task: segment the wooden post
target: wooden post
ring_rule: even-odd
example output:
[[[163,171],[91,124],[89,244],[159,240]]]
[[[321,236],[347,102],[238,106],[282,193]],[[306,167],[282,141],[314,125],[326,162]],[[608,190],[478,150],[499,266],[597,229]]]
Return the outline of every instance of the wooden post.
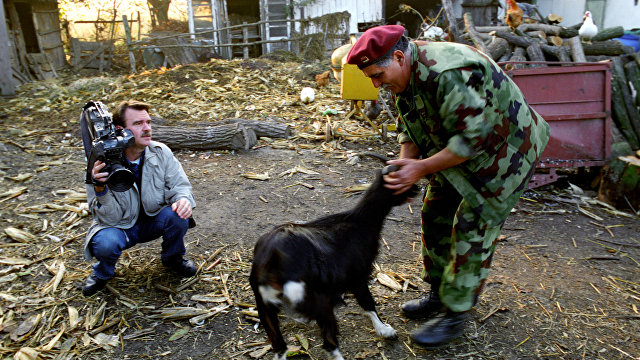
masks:
[[[488,50],[481,38],[479,37],[478,33],[475,29],[474,20],[472,15],[470,12],[466,12],[463,16],[465,27],[472,41],[476,48],[486,54],[491,55]]]
[[[15,87],[13,79],[13,71],[11,67],[11,58],[9,48],[9,41],[4,10],[3,0],[0,0],[0,74],[4,74],[0,78],[0,95],[15,95]]]
[[[137,39],[139,42],[141,35],[141,20],[140,11],[137,11],[137,28],[138,26],[137,33]]]
[[[127,16],[123,14],[122,18],[125,31],[127,46],[129,49],[131,46],[132,39],[131,37],[131,33],[128,21],[127,20]],[[131,72],[134,73],[136,72],[136,64],[135,57],[132,51],[129,51],[129,56]]]
[[[451,0],[442,0],[442,7],[444,8],[447,20],[448,20],[449,26],[450,41],[459,41],[461,37],[461,32],[458,28],[457,24],[457,20],[455,16],[455,13],[452,2]]]
[[[585,56],[581,41],[579,36],[577,36],[569,39],[567,42],[571,50],[572,57],[575,63],[576,62],[586,62],[586,56]]]
[[[249,42],[248,35],[248,29],[246,20],[243,24],[244,26],[242,27],[243,39],[243,43],[245,43],[245,44]],[[249,57],[249,48],[246,44],[244,47],[243,45],[243,59],[248,59]]]

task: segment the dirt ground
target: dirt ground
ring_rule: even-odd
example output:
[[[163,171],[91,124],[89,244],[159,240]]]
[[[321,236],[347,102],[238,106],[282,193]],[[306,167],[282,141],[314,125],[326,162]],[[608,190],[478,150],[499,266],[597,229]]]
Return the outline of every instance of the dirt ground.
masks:
[[[274,225],[291,221],[304,221],[352,207],[360,193],[347,190],[369,182],[380,163],[367,157],[354,164],[346,160],[355,152],[370,151],[392,155],[400,149],[396,143],[378,138],[324,143],[300,138],[285,142],[262,140],[249,151],[181,151],[176,153],[192,183],[197,205],[193,213],[198,226],[187,233],[187,253],[201,268],[196,280],[183,280],[166,273],[159,262],[159,243],[155,241],[130,249],[122,257],[107,290],[85,299],[78,288],[91,269],[82,256],[83,237],[90,217],[69,220],[74,211],[60,211],[42,204],[65,204],[66,190],[82,191],[82,150],[67,122],[71,112],[58,119],[25,108],[23,114],[0,110],[1,142],[0,228],[18,228],[35,236],[20,242],[6,234],[0,243],[0,353],[3,358],[29,359],[30,349],[45,359],[230,359],[272,358],[264,330],[256,323],[253,297],[248,282],[253,246],[257,238]],[[402,318],[399,307],[403,302],[420,296],[428,287],[419,278],[421,268],[419,230],[420,201],[395,208],[385,222],[379,256],[370,283],[381,317],[399,332],[396,340],[379,339],[351,296],[346,296],[347,306],[338,308],[341,353],[348,359],[640,359],[640,222],[637,216],[625,216],[588,201],[596,199],[585,177],[568,174],[568,179],[525,193],[505,225],[486,286],[463,337],[438,350],[422,350],[410,341],[409,335],[421,322]],[[305,351],[311,359],[326,359],[317,325],[300,324],[283,317],[283,331],[289,344]],[[393,290],[375,280],[378,272],[386,273],[407,289]],[[266,181],[245,178],[244,173],[270,174]],[[583,196],[571,191],[568,180],[588,191]],[[29,188],[13,198],[6,194],[20,185]],[[56,290],[47,289],[60,273],[61,263],[65,266]],[[27,129],[19,128],[22,117],[29,117]],[[26,180],[11,180],[27,173],[33,174]],[[204,319],[191,321],[195,312]]]

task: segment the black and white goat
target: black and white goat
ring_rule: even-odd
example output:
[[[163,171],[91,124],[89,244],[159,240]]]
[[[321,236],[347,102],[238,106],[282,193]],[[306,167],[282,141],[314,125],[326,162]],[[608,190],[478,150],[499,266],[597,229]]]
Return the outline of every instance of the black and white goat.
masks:
[[[378,253],[380,235],[384,221],[390,210],[416,194],[416,187],[400,195],[393,195],[393,191],[385,188],[382,174],[393,171],[389,166],[377,173],[376,179],[353,209],[302,224],[282,224],[259,238],[255,247],[250,282],[255,298],[260,319],[272,344],[276,360],[286,360],[287,347],[279,326],[278,314],[283,305],[310,320],[316,320],[321,330],[324,343],[323,348],[329,352],[334,360],[343,360],[337,341],[338,328],[334,313],[334,307],[343,302],[342,295],[347,291],[351,292],[370,318],[377,333],[386,338],[396,337],[395,329],[381,321],[375,309],[375,302],[368,287],[368,283],[374,261]]]

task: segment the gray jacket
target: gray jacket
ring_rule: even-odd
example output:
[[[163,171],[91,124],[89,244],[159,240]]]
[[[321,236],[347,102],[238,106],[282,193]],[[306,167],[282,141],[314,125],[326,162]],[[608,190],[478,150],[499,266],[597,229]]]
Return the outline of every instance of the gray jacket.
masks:
[[[93,221],[87,233],[84,246],[85,259],[89,261],[92,257],[88,247],[89,241],[98,231],[108,227],[114,227],[122,229],[128,229],[134,226],[138,218],[141,200],[145,213],[150,216],[158,214],[164,207],[168,206],[182,198],[186,198],[194,208],[196,204],[192,194],[192,187],[181,165],[167,146],[161,143],[152,141],[146,149],[141,180],[142,194],[136,184],[129,190],[122,192],[113,192],[107,188],[107,192],[102,196],[96,196],[93,185],[86,185],[86,190],[89,209],[93,216]]]

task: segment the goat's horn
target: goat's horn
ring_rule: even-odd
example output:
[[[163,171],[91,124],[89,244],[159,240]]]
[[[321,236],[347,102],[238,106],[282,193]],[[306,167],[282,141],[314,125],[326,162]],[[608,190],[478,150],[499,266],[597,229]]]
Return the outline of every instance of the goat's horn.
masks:
[[[382,170],[382,175],[385,175],[398,170],[401,168],[397,165],[387,165],[389,166],[385,166]]]

